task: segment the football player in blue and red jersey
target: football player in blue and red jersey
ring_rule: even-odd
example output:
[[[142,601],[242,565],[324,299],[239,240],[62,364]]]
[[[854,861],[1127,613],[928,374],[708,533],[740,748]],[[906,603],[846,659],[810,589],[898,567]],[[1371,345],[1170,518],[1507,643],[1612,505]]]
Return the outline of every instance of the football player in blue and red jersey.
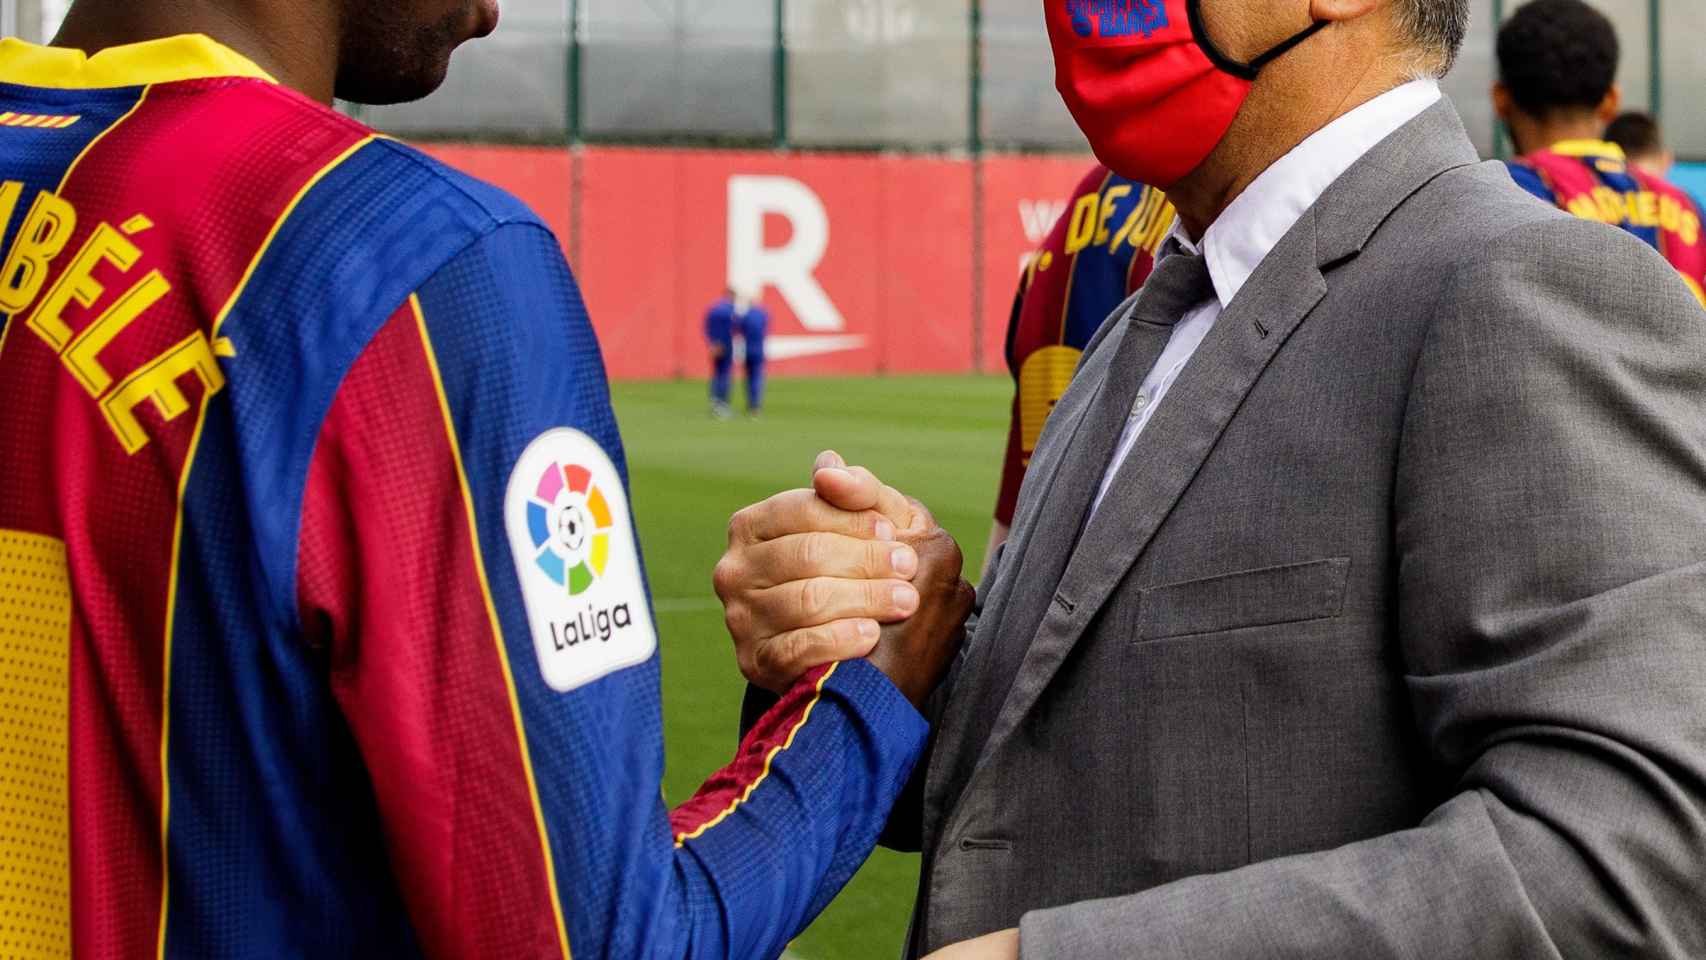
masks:
[[[1700,208],[1689,194],[1653,172],[1631,164],[1619,146],[1604,139],[1604,130],[1617,114],[1621,96],[1615,80],[1620,54],[1616,30],[1606,16],[1581,0],[1535,0],[1518,9],[1501,28],[1497,42],[1499,78],[1492,91],[1495,110],[1508,129],[1520,156],[1508,165],[1515,181],[1534,195],[1580,217],[1619,226],[1653,246],[1670,261],[1698,299],[1706,305],[1706,247]]]
[[[876,635],[938,590],[968,605],[955,551],[921,522],[914,548],[894,521],[869,511],[846,534],[877,538],[865,571],[892,584],[825,630],[794,639],[871,653],[815,672],[790,690],[703,791],[672,813],[659,799],[663,758],[655,630],[599,348],[558,242],[525,206],[331,110],[332,97],[386,103],[422,96],[441,82],[453,47],[494,28],[495,0],[77,0],[53,48],[0,40],[0,716],[8,753],[0,799],[0,954],[81,958],[760,957],[777,955],[862,863],[926,739],[917,709],[952,653],[925,640],[936,625]],[[817,482],[858,486],[860,477],[830,469]]]
[[[1028,462],[1047,418],[1069,384],[1086,345],[1113,311],[1144,284],[1153,268],[1155,254],[1176,219],[1173,208],[1160,191],[1124,178],[1097,164],[1080,180],[1064,212],[1040,247],[1026,260],[1007,333],[1006,359],[1016,387],[988,557],[1007,539]]]

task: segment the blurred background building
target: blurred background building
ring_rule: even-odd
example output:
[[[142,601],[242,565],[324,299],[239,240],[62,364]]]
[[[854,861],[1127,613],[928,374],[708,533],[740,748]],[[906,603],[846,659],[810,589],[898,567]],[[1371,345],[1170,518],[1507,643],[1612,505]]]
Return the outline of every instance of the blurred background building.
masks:
[[[419,103],[381,108],[345,106],[356,117],[516,192],[541,212],[560,236],[587,294],[618,377],[702,374],[696,324],[703,303],[736,278],[761,288],[776,320],[781,373],[995,370],[1001,368],[1005,322],[1019,262],[1046,232],[1089,160],[1086,145],[1053,90],[1051,59],[1037,0],[503,0],[502,24],[494,37],[459,51],[444,89]],[[1655,112],[1685,166],[1675,178],[1706,193],[1706,4],[1704,0],[1591,0],[1618,25],[1623,44],[1621,83],[1627,107]],[[1445,84],[1480,150],[1490,158],[1509,151],[1489,106],[1496,25],[1522,0],[1474,0],[1474,27],[1461,60]],[[33,40],[52,36],[70,0],[0,0],[0,29]]]

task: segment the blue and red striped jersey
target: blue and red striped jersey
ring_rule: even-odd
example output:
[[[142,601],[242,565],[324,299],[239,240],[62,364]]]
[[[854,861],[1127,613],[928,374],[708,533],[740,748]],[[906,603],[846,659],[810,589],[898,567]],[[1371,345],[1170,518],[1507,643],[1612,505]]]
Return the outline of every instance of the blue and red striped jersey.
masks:
[[[522,204],[272,82],[256,65],[203,37],[174,37],[94,55],[0,41],[0,116],[0,178],[0,714],[11,760],[0,795],[0,906],[12,952],[45,957],[609,957],[777,955],[866,857],[925,740],[925,722],[880,673],[863,661],[819,669],[793,690],[699,795],[671,814],[659,796],[663,762],[657,641],[600,351],[558,242]]]
[[[1702,216],[1698,204],[1686,191],[1627,162],[1624,152],[1617,144],[1595,140],[1567,141],[1508,162],[1513,179],[1529,193],[1576,216],[1620,227],[1659,251],[1676,269],[1699,301],[1706,305],[1706,238],[1702,232]]]
[[[1085,347],[1115,308],[1143,285],[1153,268],[1154,256],[1176,218],[1174,209],[1161,191],[1119,176],[1098,164],[1084,176],[1041,247],[1031,255],[1022,275],[1008,328],[1006,356],[1016,387],[995,519],[1010,526],[1028,463],[1047,418],[1070,382]]]

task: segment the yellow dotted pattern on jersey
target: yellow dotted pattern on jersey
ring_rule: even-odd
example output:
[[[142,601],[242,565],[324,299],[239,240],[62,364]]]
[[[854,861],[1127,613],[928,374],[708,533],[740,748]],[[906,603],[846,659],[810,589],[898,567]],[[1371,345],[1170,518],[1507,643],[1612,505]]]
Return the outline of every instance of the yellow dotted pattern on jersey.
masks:
[[[1018,385],[1022,456],[1027,466],[1045,425],[1046,420],[1070,383],[1082,353],[1079,349],[1058,345],[1043,348],[1030,355],[1022,365]]]
[[[70,588],[65,546],[57,539],[0,529],[0,960],[40,960],[71,957],[68,779]]]

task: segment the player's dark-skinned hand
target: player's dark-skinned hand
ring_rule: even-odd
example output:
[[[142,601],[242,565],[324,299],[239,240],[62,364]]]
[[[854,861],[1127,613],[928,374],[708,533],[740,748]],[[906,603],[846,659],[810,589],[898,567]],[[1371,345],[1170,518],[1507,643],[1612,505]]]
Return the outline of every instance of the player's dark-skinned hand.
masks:
[[[925,508],[879,481],[865,468],[848,466],[839,456],[829,452],[818,458],[812,488],[785,492],[737,513],[730,523],[729,549],[718,563],[714,579],[742,673],[755,685],[778,693],[786,690],[804,673],[825,663],[869,656],[878,650],[882,625],[898,626],[927,606],[929,615],[909,630],[889,630],[877,663],[910,697],[921,689],[926,695],[951,660],[969,605],[970,588],[960,580],[961,553]],[[920,558],[924,550],[931,554],[926,572]]]
[[[904,621],[883,626],[877,646],[868,657],[914,705],[920,708],[945,676],[965,637],[965,623],[975,601],[975,590],[962,578],[963,558],[959,546],[946,531],[932,522],[921,532],[911,531],[900,534],[901,540],[917,552],[920,562],[913,583],[922,597],[918,612]]]

